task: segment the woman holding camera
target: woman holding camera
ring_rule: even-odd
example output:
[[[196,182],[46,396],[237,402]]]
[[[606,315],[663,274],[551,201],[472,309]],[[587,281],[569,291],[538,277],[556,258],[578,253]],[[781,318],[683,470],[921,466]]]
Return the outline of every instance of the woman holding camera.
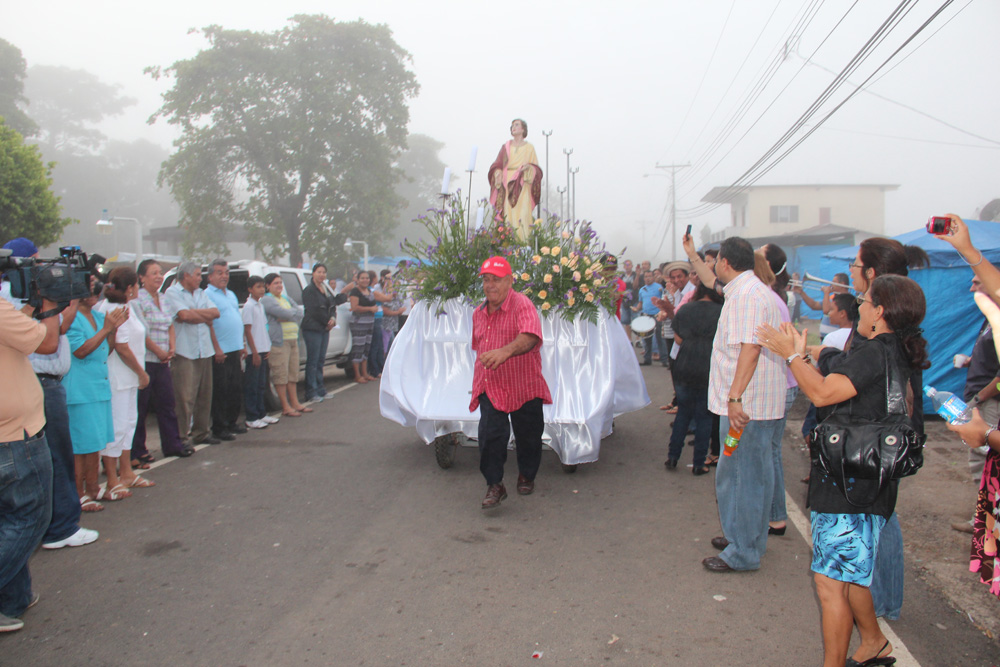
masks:
[[[841,487],[817,465],[812,466],[808,501],[812,511],[813,573],[821,605],[825,667],[893,664],[892,647],[879,628],[870,590],[881,531],[895,509],[898,481],[890,481],[880,488],[877,480],[855,480],[849,492],[854,499],[874,497],[873,501],[863,506],[853,505]],[[806,361],[806,336],[785,322],[780,332],[767,324],[757,329],[760,344],[784,358],[801,389],[818,408],[822,419],[836,408],[858,421],[884,421],[888,415],[887,367],[903,388],[916,370],[928,367],[926,344],[919,327],[927,308],[922,290],[913,280],[897,275],[885,275],[874,279],[866,293],[858,297],[860,318],[856,335],[865,339],[856,341],[850,354],[838,358],[825,377]],[[851,659],[846,658],[853,625],[857,624],[862,641]]]

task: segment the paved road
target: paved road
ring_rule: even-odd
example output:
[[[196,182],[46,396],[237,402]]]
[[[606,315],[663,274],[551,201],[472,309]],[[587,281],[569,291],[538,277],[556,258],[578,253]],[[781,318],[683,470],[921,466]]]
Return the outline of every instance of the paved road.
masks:
[[[615,434],[603,442],[600,461],[566,475],[552,452],[546,452],[534,496],[512,496],[493,514],[478,509],[485,487],[474,448],[459,450],[455,468],[443,471],[413,433],[378,416],[376,386],[327,381],[340,392],[309,415],[163,465],[146,474],[158,484],[87,518],[84,524],[102,532],[96,545],[36,554],[31,564],[42,602],[25,615],[25,630],[0,637],[0,665],[517,665],[540,653],[538,664],[735,665],[819,665],[822,651],[819,612],[809,573],[810,548],[796,529],[771,542],[761,571],[718,575],[704,571],[699,561],[714,552],[708,541],[719,532],[712,476],[695,477],[685,468],[670,475],[663,466],[668,416],[655,408],[670,391],[664,368],[644,368],[654,405],[618,419]],[[920,665],[991,665],[998,648],[910,573],[903,619],[891,625]],[[800,478],[806,462],[791,443],[786,443],[787,479]],[[798,502],[805,488],[790,489]]]

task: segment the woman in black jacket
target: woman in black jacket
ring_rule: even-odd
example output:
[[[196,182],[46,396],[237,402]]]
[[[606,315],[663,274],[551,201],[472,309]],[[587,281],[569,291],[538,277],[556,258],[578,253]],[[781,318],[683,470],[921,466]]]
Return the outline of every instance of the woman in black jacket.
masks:
[[[302,291],[302,298],[305,311],[301,326],[302,335],[306,345],[307,355],[305,377],[305,397],[307,402],[321,402],[327,394],[323,379],[323,371],[329,339],[329,332],[335,324],[335,311],[334,298],[326,291],[327,268],[319,262],[313,268],[310,284]]]

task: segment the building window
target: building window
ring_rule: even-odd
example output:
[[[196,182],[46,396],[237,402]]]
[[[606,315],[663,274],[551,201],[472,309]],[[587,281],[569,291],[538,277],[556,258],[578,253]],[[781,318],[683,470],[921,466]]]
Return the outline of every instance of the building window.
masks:
[[[770,206],[770,222],[775,223],[798,223],[798,206]]]

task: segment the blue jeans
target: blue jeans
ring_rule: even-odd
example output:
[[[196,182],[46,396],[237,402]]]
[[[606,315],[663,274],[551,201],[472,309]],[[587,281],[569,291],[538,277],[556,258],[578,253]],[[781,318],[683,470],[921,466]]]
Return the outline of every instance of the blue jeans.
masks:
[[[768,420],[751,420],[744,429],[737,449],[729,456],[720,456],[716,478],[716,492],[723,532],[730,545],[719,555],[732,568],[738,570],[752,570],[760,568],[760,561],[766,549],[768,526],[774,483],[774,470],[770,447],[776,430],[780,432],[784,423],[782,419]],[[729,428],[729,418],[723,415],[720,419],[720,438],[724,438]]]
[[[802,429],[802,435],[806,438],[810,433],[816,427],[818,423],[817,419],[816,406],[810,402],[808,410],[803,422]]]
[[[26,609],[31,600],[31,579],[28,567],[29,558],[39,544],[49,524],[52,510],[52,463],[45,435],[41,433],[23,440],[0,443],[0,613],[10,617],[20,616]]]
[[[708,387],[698,388],[682,384],[676,384],[674,388],[676,403],[678,408],[669,444],[668,459],[679,460],[684,446],[684,441],[690,425],[693,420],[695,431],[693,464],[695,469],[703,467],[708,449],[713,419],[707,405],[708,395]]]
[[[265,394],[268,386],[269,372],[269,364],[266,355],[261,360],[260,366],[253,366],[252,354],[246,360],[244,375],[244,389],[245,417],[248,422],[256,421],[266,416]]]
[[[786,388],[785,417],[780,420],[781,426],[774,434],[771,445],[771,452],[774,475],[772,500],[769,521],[774,522],[786,521],[787,517],[783,476],[782,447],[785,424],[788,412],[798,394],[798,386]]]
[[[42,541],[46,543],[64,540],[77,532],[80,526],[81,507],[75,481],[75,463],[69,429],[69,422],[65,389],[59,381],[40,377],[39,381],[44,391],[44,407],[46,420],[45,433],[51,459],[53,472],[51,521]]]
[[[899,618],[903,600],[904,570],[904,558],[902,536],[897,514],[894,512],[883,527],[876,554],[874,573],[870,588],[876,615],[894,621]]]
[[[303,330],[302,335],[306,345],[307,356],[305,374],[305,397],[307,401],[317,397],[324,397],[326,393],[323,377],[323,372],[329,341],[329,331]]]

